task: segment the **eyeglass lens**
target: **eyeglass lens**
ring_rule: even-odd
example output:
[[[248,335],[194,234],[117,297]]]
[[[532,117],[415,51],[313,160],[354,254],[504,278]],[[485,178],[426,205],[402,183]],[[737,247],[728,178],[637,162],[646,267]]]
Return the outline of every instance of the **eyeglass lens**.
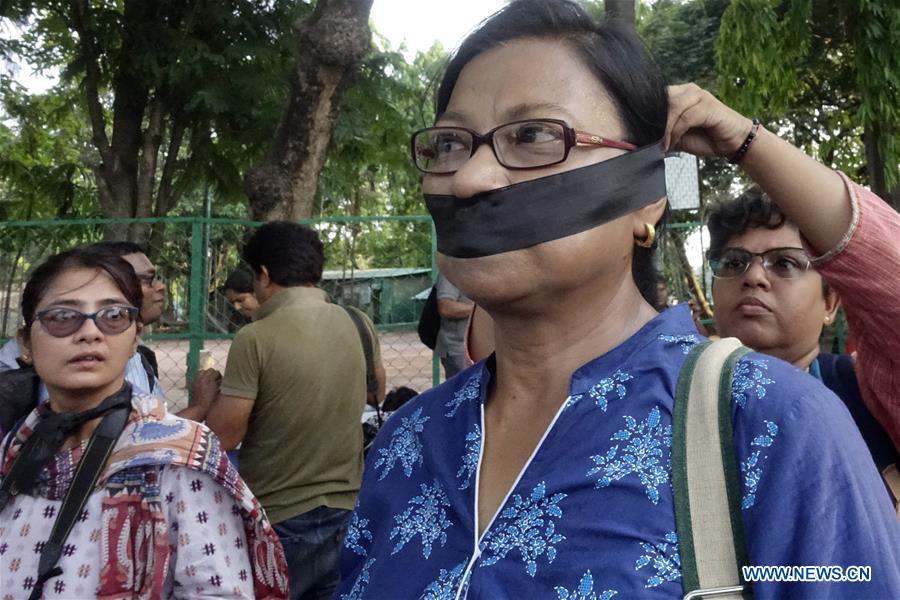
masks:
[[[729,278],[741,276],[748,270],[755,256],[761,256],[763,268],[768,272],[781,278],[789,279],[798,277],[809,268],[809,260],[805,252],[799,248],[776,248],[760,253],[753,253],[741,248],[726,248],[720,256],[710,262],[715,276],[719,278]]]
[[[137,311],[134,307],[116,306],[110,306],[101,309],[91,315],[70,308],[56,308],[41,312],[37,317],[41,324],[48,333],[55,337],[65,337],[73,334],[79,330],[87,319],[92,319],[99,330],[105,334],[112,335],[121,333],[128,329],[134,321]]]
[[[524,121],[504,125],[487,134],[485,142],[490,144],[499,163],[508,168],[528,168],[550,165],[563,161],[567,152],[565,128],[561,123],[541,121]],[[419,131],[413,139],[414,156],[417,167],[428,173],[448,173],[458,170],[472,156],[475,143],[473,132],[462,128],[448,127],[438,127]]]
[[[137,276],[142,285],[151,286],[158,282],[161,282],[161,277],[157,274],[138,274]]]

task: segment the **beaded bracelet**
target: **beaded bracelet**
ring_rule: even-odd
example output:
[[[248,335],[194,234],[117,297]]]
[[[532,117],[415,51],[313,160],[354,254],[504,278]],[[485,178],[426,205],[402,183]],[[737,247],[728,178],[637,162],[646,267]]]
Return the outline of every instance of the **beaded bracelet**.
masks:
[[[727,159],[730,164],[737,164],[743,158],[757,135],[760,124],[759,120],[753,117],[752,122],[752,126],[750,131],[745,139],[734,155],[733,155]]]

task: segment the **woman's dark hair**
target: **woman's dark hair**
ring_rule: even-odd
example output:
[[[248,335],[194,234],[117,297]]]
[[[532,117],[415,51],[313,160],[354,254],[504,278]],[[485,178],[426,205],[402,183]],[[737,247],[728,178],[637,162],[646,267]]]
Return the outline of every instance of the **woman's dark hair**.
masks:
[[[709,252],[710,256],[717,256],[727,245],[732,238],[740,235],[753,228],[766,228],[772,230],[777,229],[786,223],[787,219],[778,206],[758,186],[753,185],[736,198],[713,205],[707,213],[707,225],[710,235],[710,245]]]
[[[258,276],[262,273],[261,267],[265,266],[272,281],[281,286],[293,286],[318,283],[321,279],[324,263],[324,248],[317,232],[309,226],[284,221],[269,222],[256,230],[245,245],[242,254],[243,259]]]
[[[418,395],[417,391],[408,387],[403,386],[401,387],[392,389],[385,397],[381,408],[386,412],[392,412],[397,410],[410,400]]]
[[[625,128],[626,139],[640,147],[662,140],[665,131],[668,111],[668,99],[665,80],[645,46],[632,29],[614,20],[598,23],[578,4],[569,0],[515,0],[483,22],[477,30],[465,39],[447,65],[437,93],[436,112],[438,118],[446,111],[454,88],[464,67],[479,54],[513,40],[528,37],[564,40],[603,85],[614,105]],[[651,305],[655,305],[656,283],[652,249],[634,247],[632,271],[635,282],[642,295]],[[665,214],[656,228],[659,235],[666,219]]]
[[[645,46],[633,30],[614,20],[598,23],[578,4],[569,0],[515,0],[483,22],[478,29],[465,39],[448,63],[438,89],[436,111],[438,118],[446,111],[454,88],[464,67],[479,54],[513,40],[528,37],[564,40],[604,86],[614,104],[625,127],[627,140],[641,147],[660,140],[665,132],[668,108],[666,82]]]
[[[21,309],[25,324],[24,333],[28,337],[38,305],[56,278],[68,270],[85,269],[103,271],[110,277],[129,303],[140,310],[143,298],[142,288],[132,266],[123,258],[85,248],[77,248],[52,256],[32,271],[22,295]]]
[[[146,249],[140,245],[134,242],[124,241],[102,241],[84,247],[85,249],[93,252],[106,254],[116,256],[123,256],[140,253],[147,255]]]
[[[238,293],[253,293],[253,271],[248,266],[240,266],[229,274],[223,286],[223,291],[231,290]]]

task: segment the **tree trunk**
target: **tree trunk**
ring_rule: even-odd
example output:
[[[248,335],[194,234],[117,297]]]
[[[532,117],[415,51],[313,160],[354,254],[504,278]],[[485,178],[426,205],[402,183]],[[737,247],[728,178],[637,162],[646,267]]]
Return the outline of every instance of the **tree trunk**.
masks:
[[[636,20],[636,0],[605,0],[605,11],[606,17],[610,20],[618,20],[634,28]]]
[[[339,114],[341,98],[370,46],[369,15],[373,0],[319,0],[313,15],[294,24],[294,33],[297,56],[295,68],[292,74],[289,100],[275,133],[273,142],[265,159],[245,173],[244,187],[249,199],[251,217],[256,220],[295,220],[311,216],[319,174],[326,160],[332,133]]]
[[[877,123],[865,125],[863,137],[865,148],[869,181],[872,191],[882,198],[896,210],[900,211],[900,183],[888,188],[886,177],[886,165],[880,149],[880,141],[883,134],[881,126]]]
[[[163,216],[173,207],[181,190],[173,185],[177,160],[185,129],[183,117],[174,114],[166,103],[158,81],[153,85],[132,67],[133,57],[141,54],[140,41],[135,35],[144,25],[165,18],[180,20],[183,16],[177,11],[167,15],[160,15],[161,4],[142,0],[125,0],[122,21],[122,44],[109,59],[116,63],[111,84],[113,98],[110,128],[107,121],[107,111],[101,99],[108,91],[103,84],[101,66],[103,60],[94,35],[97,25],[94,10],[89,0],[77,0],[72,3],[72,26],[78,34],[80,59],[85,69],[83,88],[92,130],[92,142],[100,157],[99,164],[92,167],[97,183],[100,208],[104,217],[115,219]],[[150,226],[142,224],[132,226],[116,223],[106,227],[103,234],[106,239],[135,241],[146,244],[153,235]],[[194,5],[186,11],[184,26],[189,28],[194,16]],[[161,146],[167,139],[167,152],[161,157]],[[161,175],[159,168],[160,160],[164,160]]]

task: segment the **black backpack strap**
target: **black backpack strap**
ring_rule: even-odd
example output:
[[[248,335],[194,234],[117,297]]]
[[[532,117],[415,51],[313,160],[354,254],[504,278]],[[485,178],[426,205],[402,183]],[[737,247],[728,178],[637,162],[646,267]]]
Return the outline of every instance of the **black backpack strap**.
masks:
[[[426,300],[422,310],[417,328],[417,332],[420,340],[425,346],[433,351],[436,346],[441,323],[441,318],[438,309],[437,286],[433,285]]]
[[[40,384],[40,379],[32,366],[26,365],[17,369],[0,372],[0,431],[5,432],[10,431],[17,423],[31,412],[38,404]]]
[[[155,383],[159,378],[159,373],[158,362],[155,353],[149,348],[143,345],[139,344],[136,349],[140,357],[141,362],[148,378],[149,390],[152,391]]]
[[[355,309],[344,305],[344,309],[350,317],[356,328],[361,341],[365,357],[367,390],[369,395],[376,395],[378,385],[374,369],[374,354],[373,343],[368,329],[360,313]]]
[[[79,463],[72,482],[64,499],[50,536],[41,551],[38,569],[38,576],[28,600],[38,600],[42,595],[44,585],[46,581],[61,574],[62,570],[57,564],[62,554],[65,542],[94,487],[112,451],[126,424],[130,411],[130,407],[122,407],[111,411],[104,416],[91,438]]]

